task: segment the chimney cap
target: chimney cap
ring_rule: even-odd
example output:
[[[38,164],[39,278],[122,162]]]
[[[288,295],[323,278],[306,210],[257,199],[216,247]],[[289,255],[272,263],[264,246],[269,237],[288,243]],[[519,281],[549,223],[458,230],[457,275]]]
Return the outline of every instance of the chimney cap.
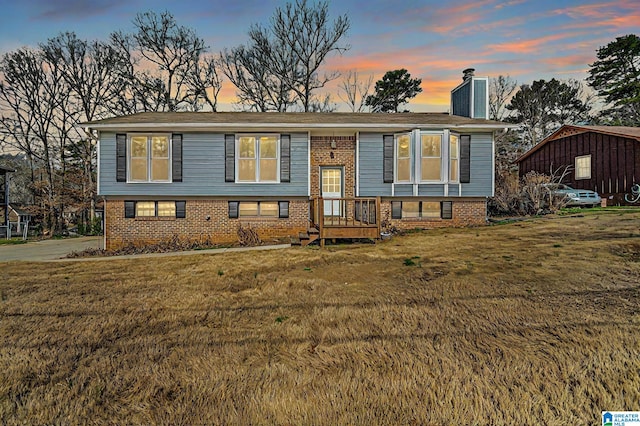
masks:
[[[467,68],[463,70],[463,81],[465,81],[474,76],[475,69],[473,68]]]

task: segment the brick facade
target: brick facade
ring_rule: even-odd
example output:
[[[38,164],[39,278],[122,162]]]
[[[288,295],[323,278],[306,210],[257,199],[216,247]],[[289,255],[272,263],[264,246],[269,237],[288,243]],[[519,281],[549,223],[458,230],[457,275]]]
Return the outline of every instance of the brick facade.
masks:
[[[418,218],[392,219],[391,210],[391,200],[383,200],[381,203],[381,217],[383,225],[387,225],[401,230],[422,229],[428,229],[448,227],[457,227],[482,225],[486,224],[486,200],[457,200],[453,199],[452,204],[453,212],[452,219],[428,218]],[[428,199],[417,199],[414,201],[433,201]]]
[[[215,243],[230,243],[238,241],[237,232],[240,225],[256,230],[261,239],[280,237],[295,236],[300,232],[307,229],[309,222],[309,203],[305,200],[291,200],[289,204],[289,218],[248,218],[230,219],[228,211],[228,200],[215,200],[198,199],[186,201],[186,218],[160,218],[156,217],[134,218],[124,218],[124,200],[105,200],[105,221],[106,249],[110,250],[117,249],[128,244],[145,245],[168,239],[175,235],[195,241],[204,241],[208,239]]]
[[[343,168],[344,175],[343,177],[344,197],[351,198],[355,197],[355,159],[356,145],[355,136],[311,136],[311,172],[310,177],[311,197],[320,197],[320,171],[322,167],[327,167],[334,166]],[[335,148],[331,148],[332,141],[335,141]]]

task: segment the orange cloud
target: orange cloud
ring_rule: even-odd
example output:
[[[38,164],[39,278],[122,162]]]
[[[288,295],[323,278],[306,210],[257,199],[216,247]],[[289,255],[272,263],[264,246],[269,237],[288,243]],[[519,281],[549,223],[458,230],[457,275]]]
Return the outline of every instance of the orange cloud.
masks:
[[[489,45],[488,48],[494,51],[512,53],[533,53],[538,51],[543,46],[550,42],[564,39],[576,36],[578,34],[572,34],[560,33],[532,39],[516,41]]]
[[[572,66],[586,66],[588,63],[593,62],[594,59],[592,55],[580,54],[575,55],[559,56],[542,59],[542,62],[555,67],[560,68],[564,68]]]

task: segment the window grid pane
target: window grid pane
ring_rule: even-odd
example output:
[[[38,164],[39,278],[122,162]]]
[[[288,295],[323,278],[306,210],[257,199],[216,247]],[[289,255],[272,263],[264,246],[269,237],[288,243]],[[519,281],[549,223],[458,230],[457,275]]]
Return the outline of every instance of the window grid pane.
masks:
[[[138,201],[140,202],[136,202],[136,216],[139,217],[152,217],[156,215],[155,212],[155,202],[146,202]]]
[[[277,181],[277,159],[260,159],[260,181]]]
[[[158,201],[157,206],[157,215],[160,217],[176,217],[176,203],[173,201]]]
[[[422,207],[421,216],[424,218],[440,218],[440,202],[423,202]]]
[[[239,205],[239,217],[243,217],[258,216],[258,203],[256,202],[240,202]]]
[[[576,162],[575,169],[575,173],[576,179],[589,179],[591,176],[591,155],[586,156],[576,157],[575,162]]]
[[[259,205],[259,214],[260,216],[269,217],[278,217],[279,211],[277,202],[260,202]]]
[[[421,164],[421,181],[441,181],[441,159],[442,135],[421,135],[421,155],[422,159]]]
[[[411,139],[409,134],[397,136],[396,143],[396,180],[399,182],[407,182],[411,180]]]
[[[450,181],[455,182],[459,180],[458,168],[459,150],[459,139],[457,135],[450,135],[450,154],[449,152],[450,160]]]
[[[418,202],[408,202],[404,201],[406,202],[402,202],[402,217],[405,218],[416,218],[420,217],[420,208],[419,210],[420,203]]]
[[[129,179],[132,181],[144,181],[148,180],[148,170],[147,137],[135,136],[131,137],[130,146],[130,162]]]

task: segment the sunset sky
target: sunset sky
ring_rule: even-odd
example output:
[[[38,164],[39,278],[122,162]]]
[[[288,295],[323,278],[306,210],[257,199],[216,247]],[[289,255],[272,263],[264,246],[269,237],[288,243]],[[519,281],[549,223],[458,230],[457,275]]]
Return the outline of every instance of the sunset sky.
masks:
[[[568,78],[585,79],[589,63],[594,62],[596,49],[625,34],[640,34],[640,2],[636,0],[599,1],[527,0],[434,1],[332,0],[330,4],[331,15],[346,14],[351,18],[351,28],[345,41],[352,48],[341,56],[333,57],[327,62],[329,69],[342,71],[355,70],[365,76],[372,74],[376,80],[389,70],[405,68],[415,77],[421,77],[423,92],[408,105],[412,111],[447,111],[450,90],[460,82],[463,68],[474,67],[478,76],[509,75],[520,83],[530,83],[533,79]],[[136,13],[151,10],[158,12],[169,10],[180,24],[194,28],[214,52],[244,43],[251,23],[267,23],[275,8],[286,2],[270,0],[154,1],[132,0],[24,0],[5,2],[0,18],[0,54],[26,45],[33,46],[63,31],[74,31],[83,39],[106,39],[113,30],[132,31],[131,21]],[[223,90],[222,109],[231,109],[234,98],[234,88],[227,81]]]

